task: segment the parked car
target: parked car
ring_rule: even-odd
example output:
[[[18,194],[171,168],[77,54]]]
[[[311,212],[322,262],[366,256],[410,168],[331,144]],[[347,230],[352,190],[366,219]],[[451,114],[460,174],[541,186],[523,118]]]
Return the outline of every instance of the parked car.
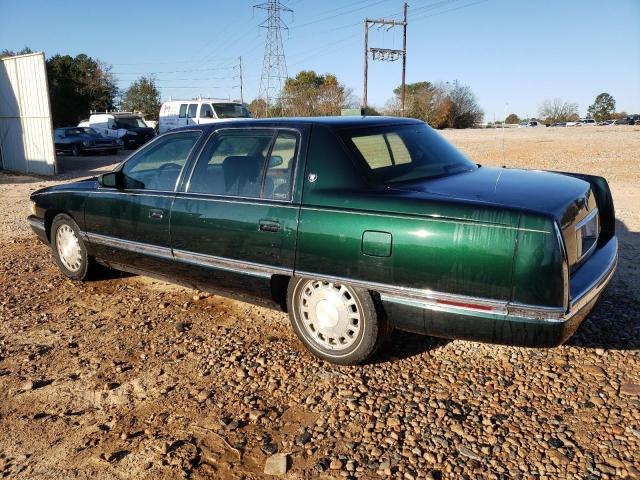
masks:
[[[288,310],[292,326],[303,343],[317,356],[338,364],[362,363],[375,352],[393,327],[421,334],[524,346],[554,346],[563,343],[586,317],[612,276],[617,263],[617,244],[612,196],[605,178],[586,175],[477,166],[432,129],[419,120],[378,117],[327,117],[323,118],[246,120],[195,126],[170,131],[141,148],[111,172],[93,178],[38,190],[31,195],[32,214],[28,219],[36,235],[51,247],[57,265],[70,279],[85,280],[95,273],[96,264],[136,273],[156,276],[206,291],[247,299]]]
[[[615,126],[622,125],[628,125],[630,124],[628,119],[626,118],[619,118],[621,119],[617,119],[611,124]]]
[[[518,128],[531,127],[538,127],[542,125],[539,122],[535,121],[527,121],[525,122],[521,122],[518,126]]]
[[[96,112],[92,113],[88,121],[88,125],[98,132],[108,137],[120,139],[123,143],[124,149],[136,149],[143,145],[156,136],[155,130],[147,125],[141,115],[133,112],[106,112],[102,113]],[[85,120],[81,124],[86,125]]]
[[[159,133],[164,133],[169,130],[191,125],[213,123],[230,119],[247,118],[251,118],[251,114],[243,103],[228,100],[214,99],[199,99],[197,100],[175,100],[163,103],[160,110],[159,119]]]
[[[555,122],[551,124],[550,127],[565,127],[567,126],[567,122]]]
[[[56,152],[71,154],[76,157],[84,153],[93,152],[105,152],[114,154],[123,148],[122,140],[105,137],[91,128],[85,127],[67,127],[65,128],[57,128],[54,132],[54,140]]]
[[[595,119],[589,118],[583,118],[585,119],[580,119],[579,121],[575,123],[575,126],[595,126],[597,125],[597,121],[596,123]]]

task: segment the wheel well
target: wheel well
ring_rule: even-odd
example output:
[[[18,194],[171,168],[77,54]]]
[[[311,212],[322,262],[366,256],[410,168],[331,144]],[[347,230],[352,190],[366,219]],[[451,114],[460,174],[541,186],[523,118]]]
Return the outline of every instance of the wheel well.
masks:
[[[57,215],[62,214],[67,214],[66,212],[59,210],[47,210],[44,217],[45,225],[45,230],[47,238],[51,243],[51,227],[54,219]]]
[[[287,292],[289,283],[292,277],[285,275],[272,275],[271,280],[271,294],[273,301],[277,303],[284,312],[288,312],[287,305]]]

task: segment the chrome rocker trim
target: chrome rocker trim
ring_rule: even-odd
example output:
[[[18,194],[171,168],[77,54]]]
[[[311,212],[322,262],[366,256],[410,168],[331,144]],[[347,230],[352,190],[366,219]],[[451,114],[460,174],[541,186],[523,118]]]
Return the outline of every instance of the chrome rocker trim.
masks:
[[[82,232],[83,238],[92,244],[110,247],[147,255],[168,260],[174,260],[200,266],[268,278],[275,274],[293,275],[293,269],[265,265],[252,262],[231,259],[181,250],[172,249],[168,247],[157,246],[133,241],[120,239],[99,234]]]

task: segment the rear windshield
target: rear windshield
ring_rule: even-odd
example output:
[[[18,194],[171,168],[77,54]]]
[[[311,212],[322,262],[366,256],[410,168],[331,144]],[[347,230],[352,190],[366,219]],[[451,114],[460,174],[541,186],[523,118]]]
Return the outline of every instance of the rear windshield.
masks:
[[[213,107],[218,118],[250,118],[250,115],[248,111],[242,104],[224,103],[219,103],[217,104],[213,104]]]
[[[476,169],[476,165],[447,141],[439,134],[425,124],[390,126],[342,131],[343,140],[362,161],[371,179],[376,183],[390,184],[444,176]]]
[[[129,128],[144,128],[148,127],[140,117],[118,117],[113,120],[118,128],[126,129]]]

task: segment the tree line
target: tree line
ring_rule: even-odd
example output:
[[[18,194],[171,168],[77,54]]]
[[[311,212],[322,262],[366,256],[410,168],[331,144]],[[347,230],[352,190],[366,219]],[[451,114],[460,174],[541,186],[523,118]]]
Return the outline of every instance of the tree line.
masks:
[[[161,103],[161,95],[155,79],[152,75],[141,76],[123,91],[119,90],[110,65],[84,54],[74,56],[57,54],[45,60],[46,64],[54,126],[75,125],[92,111],[122,110],[142,112],[147,119],[157,120]],[[312,70],[305,70],[286,80],[278,98],[268,106],[263,98],[254,99],[248,106],[254,117],[307,116],[340,115],[343,108],[360,108],[360,102],[351,89],[342,84],[333,73],[319,74]],[[484,114],[474,93],[469,86],[455,80],[451,82],[434,82],[424,81],[407,84],[405,88],[405,116],[422,120],[435,128],[467,128],[482,121]],[[538,109],[539,121],[546,123],[573,121],[579,120],[578,104],[554,98],[541,103]],[[608,93],[601,93],[588,108],[588,116],[598,121],[627,116],[625,112],[615,113],[615,99]],[[367,115],[401,115],[401,86],[393,90],[393,96],[379,111],[372,107],[367,108]],[[0,57],[32,53],[31,49],[26,47],[17,52],[6,50],[0,51]],[[518,123],[524,120],[513,113],[505,118],[504,123]]]

